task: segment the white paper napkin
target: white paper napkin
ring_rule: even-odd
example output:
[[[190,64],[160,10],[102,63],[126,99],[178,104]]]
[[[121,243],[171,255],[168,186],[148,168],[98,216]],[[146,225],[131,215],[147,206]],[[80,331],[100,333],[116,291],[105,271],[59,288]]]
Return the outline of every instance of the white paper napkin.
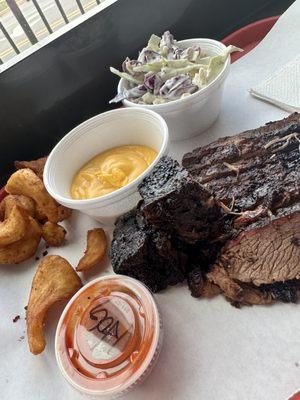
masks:
[[[290,112],[300,111],[300,54],[297,57],[276,72],[264,81],[249,90],[249,91],[253,96],[268,102]]]

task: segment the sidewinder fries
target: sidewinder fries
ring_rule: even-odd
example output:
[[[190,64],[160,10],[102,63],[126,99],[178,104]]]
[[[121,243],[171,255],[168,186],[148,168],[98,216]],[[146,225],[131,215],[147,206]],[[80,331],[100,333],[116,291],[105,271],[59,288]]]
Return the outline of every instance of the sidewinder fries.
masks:
[[[45,164],[47,160],[47,157],[43,157],[36,160],[28,161],[15,161],[14,163],[15,167],[17,170],[27,168],[31,169],[40,179],[43,179],[43,173]]]
[[[21,239],[13,243],[9,244],[5,246],[0,246],[0,264],[17,264],[29,258],[34,255],[38,247],[41,237],[41,229],[39,225],[33,218],[28,215],[28,223],[27,223],[25,236]]]
[[[49,221],[54,222],[59,222],[61,219],[61,213],[60,209],[64,206],[59,206],[52,197],[48,194],[42,181],[31,169],[20,169],[11,175],[5,187],[6,191],[11,194],[24,195],[29,197],[33,199],[37,204],[42,211],[47,217]]]
[[[4,246],[18,241],[24,237],[26,232],[28,221],[28,214],[20,206],[14,205],[10,212],[4,221],[0,223],[0,246]]]
[[[0,204],[0,215],[3,215],[3,219],[7,218],[10,212],[15,205],[17,205],[24,209],[33,217],[35,216],[35,204],[34,200],[29,197],[21,195],[7,195],[2,201]]]
[[[48,221],[42,226],[42,235],[47,244],[51,246],[61,246],[63,243],[65,238],[66,232],[66,230],[61,226],[55,223]]]
[[[30,351],[34,354],[39,354],[44,350],[46,343],[44,335],[44,319],[47,311],[56,301],[67,299],[77,292],[82,285],[81,280],[67,260],[59,256],[46,256],[41,262],[38,267],[35,275],[33,279],[26,315],[27,331],[28,340]]]
[[[84,255],[80,260],[76,269],[78,271],[84,271],[89,269],[93,267],[101,261],[104,257],[106,253],[107,247],[107,239],[104,230],[101,228],[95,228],[87,232],[87,247]]]

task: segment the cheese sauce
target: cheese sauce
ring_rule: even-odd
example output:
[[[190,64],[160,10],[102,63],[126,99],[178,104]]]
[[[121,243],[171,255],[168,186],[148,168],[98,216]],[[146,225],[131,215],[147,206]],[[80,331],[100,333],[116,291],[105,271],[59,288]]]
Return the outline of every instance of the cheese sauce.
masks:
[[[88,199],[103,196],[125,186],[134,180],[144,172],[151,164],[157,156],[157,152],[150,147],[138,145],[127,145],[113,148],[97,155],[82,167],[75,175],[72,182],[70,191],[72,199]]]

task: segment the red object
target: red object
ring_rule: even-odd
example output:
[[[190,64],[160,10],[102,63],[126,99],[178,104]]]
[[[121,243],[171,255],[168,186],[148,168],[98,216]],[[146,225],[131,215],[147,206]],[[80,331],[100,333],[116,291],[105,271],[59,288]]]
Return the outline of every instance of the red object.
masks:
[[[0,189],[0,203],[3,199],[7,194],[7,193],[4,188],[5,187],[1,188]]]
[[[232,63],[233,62],[242,57],[258,45],[260,41],[264,38],[278,20],[280,16],[275,16],[273,17],[267,18],[250,24],[234,32],[222,40],[222,43],[227,46],[231,44],[244,49],[244,52],[233,53],[231,56]]]
[[[300,392],[298,392],[295,394],[290,398],[288,399],[291,400],[300,400]]]

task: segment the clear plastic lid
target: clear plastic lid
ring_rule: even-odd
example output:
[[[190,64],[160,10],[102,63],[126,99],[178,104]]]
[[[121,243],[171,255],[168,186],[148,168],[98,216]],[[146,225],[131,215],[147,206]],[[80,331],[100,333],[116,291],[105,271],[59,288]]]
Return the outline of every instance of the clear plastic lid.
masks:
[[[153,297],[147,288],[137,280],[119,275],[113,275],[100,278],[83,287],[69,302],[60,319],[56,335],[56,355],[59,367],[67,381],[83,393],[101,396],[120,394],[142,379],[151,369],[159,351],[162,334],[159,314]]]

